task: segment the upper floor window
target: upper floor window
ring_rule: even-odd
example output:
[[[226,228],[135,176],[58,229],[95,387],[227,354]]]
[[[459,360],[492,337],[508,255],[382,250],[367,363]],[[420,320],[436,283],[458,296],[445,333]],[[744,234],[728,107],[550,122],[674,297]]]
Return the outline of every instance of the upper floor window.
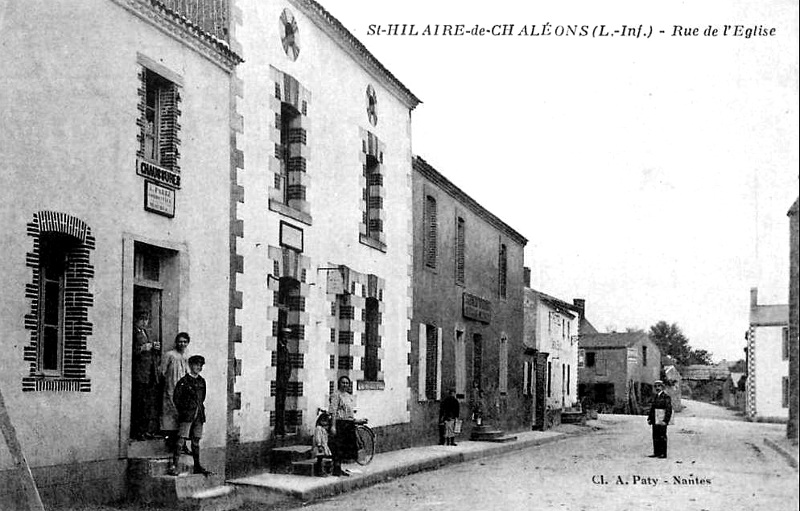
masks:
[[[178,107],[179,99],[178,88],[176,84],[147,68],[142,68],[142,75],[143,95],[140,156],[154,163],[172,170],[177,170],[178,156],[178,134],[179,126],[178,121],[179,111]]]
[[[425,266],[436,269],[437,263],[438,223],[437,218],[437,206],[436,199],[431,196],[426,196],[424,207],[424,256]]]
[[[465,284],[465,220],[459,216],[456,220],[455,260],[455,280],[456,284],[463,285]]]
[[[595,353],[593,352],[586,352],[585,355],[585,365],[587,368],[590,367],[594,367],[596,362]]]
[[[362,243],[377,249],[385,251],[384,217],[384,197],[385,193],[383,167],[384,144],[373,134],[365,130],[361,130],[362,142],[362,150],[361,159],[363,167],[362,219],[359,238]]]
[[[647,346],[642,346],[642,354],[643,366],[647,366],[647,361],[648,363],[647,357],[648,349],[647,351]]]
[[[276,178],[275,187],[280,190],[281,200],[284,204],[289,205],[292,199],[305,200],[305,189],[298,187],[298,183],[293,183],[290,177],[290,168],[293,164],[293,146],[298,143],[306,143],[302,139],[302,131],[299,127],[301,114],[291,103],[284,102],[281,104],[280,125],[280,170]]]
[[[507,248],[505,244],[500,244],[498,262],[498,296],[501,298],[507,298]]]

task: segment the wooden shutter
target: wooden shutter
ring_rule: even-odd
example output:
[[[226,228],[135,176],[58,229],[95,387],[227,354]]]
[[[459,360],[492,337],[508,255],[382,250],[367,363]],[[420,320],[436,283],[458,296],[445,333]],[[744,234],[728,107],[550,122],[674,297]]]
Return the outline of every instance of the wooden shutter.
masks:
[[[180,99],[176,84],[165,84],[165,86],[159,89],[159,121],[158,141],[159,161],[161,165],[176,172],[179,171],[178,164],[178,158],[179,154],[178,149],[179,142],[178,133],[180,127],[178,121],[180,112],[178,106]]]
[[[436,199],[427,195],[425,205],[425,263],[427,267],[435,268],[437,259],[437,246],[438,232]]]

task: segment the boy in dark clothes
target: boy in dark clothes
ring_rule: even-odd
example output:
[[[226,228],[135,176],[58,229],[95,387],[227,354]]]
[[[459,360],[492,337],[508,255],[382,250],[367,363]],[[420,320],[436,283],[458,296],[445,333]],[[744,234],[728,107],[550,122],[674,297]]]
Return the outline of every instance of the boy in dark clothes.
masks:
[[[191,452],[194,464],[193,473],[207,475],[213,474],[200,464],[200,450],[199,443],[202,436],[205,413],[204,402],[206,394],[206,382],[200,374],[205,362],[204,357],[195,354],[188,359],[190,372],[181,378],[176,385],[173,394],[173,400],[178,411],[179,435],[184,441],[191,439]],[[173,452],[173,459],[169,471],[170,475],[178,475],[177,467],[179,456],[179,446],[180,442],[176,442]]]

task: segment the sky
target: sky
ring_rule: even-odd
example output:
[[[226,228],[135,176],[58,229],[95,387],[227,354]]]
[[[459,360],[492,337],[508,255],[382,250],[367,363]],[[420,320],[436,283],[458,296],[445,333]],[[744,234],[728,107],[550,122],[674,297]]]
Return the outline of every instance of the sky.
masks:
[[[743,359],[751,287],[759,287],[759,303],[788,303],[788,210],[798,195],[798,6],[791,0],[728,0],[640,2],[620,0],[543,2],[499,0],[484,2],[442,0],[432,1],[320,0],[391,72],[424,102],[412,112],[413,150],[472,197],[528,239],[524,264],[532,269],[532,287],[565,300],[586,298],[587,317],[601,332],[649,327],[661,320],[679,324],[693,348],[710,350],[715,361]],[[370,33],[369,25],[381,25],[385,31],[392,24],[413,24],[419,34],[428,26],[464,24],[465,30],[513,24],[512,36],[407,36]],[[553,35],[567,26],[605,27],[605,33],[642,25],[642,37],[590,37],[543,35],[545,23]],[[735,24],[766,35],[732,36]],[[678,24],[683,34],[696,27],[699,35],[673,35]],[[702,35],[710,25],[718,35]]]

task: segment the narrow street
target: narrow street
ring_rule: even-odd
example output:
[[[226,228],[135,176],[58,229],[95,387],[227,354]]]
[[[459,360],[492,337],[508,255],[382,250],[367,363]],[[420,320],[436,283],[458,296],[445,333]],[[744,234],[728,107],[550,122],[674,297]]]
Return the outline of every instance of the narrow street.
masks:
[[[604,428],[588,434],[494,458],[445,467],[439,470],[414,475],[303,507],[310,510],[372,510],[401,509],[405,511],[441,509],[494,510],[564,509],[569,510],[639,510],[643,509],[728,510],[767,509],[771,511],[798,509],[798,473],[764,442],[764,436],[780,434],[785,425],[746,422],[727,410],[711,405],[689,401],[669,430],[669,459],[663,460],[647,458],[651,451],[650,431],[644,416],[601,415],[597,425]]]

